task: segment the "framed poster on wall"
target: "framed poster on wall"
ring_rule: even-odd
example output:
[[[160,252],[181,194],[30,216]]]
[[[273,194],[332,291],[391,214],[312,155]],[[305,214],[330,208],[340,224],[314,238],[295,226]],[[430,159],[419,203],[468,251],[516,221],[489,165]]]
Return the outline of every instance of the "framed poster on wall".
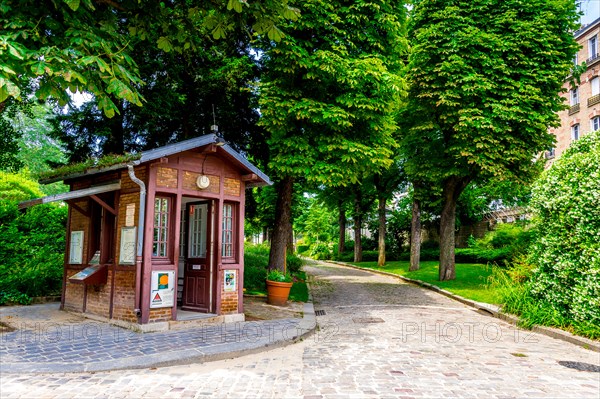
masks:
[[[227,292],[235,292],[237,288],[236,274],[236,270],[225,270],[224,273],[224,291]]]
[[[121,230],[120,243],[119,260],[119,264],[127,265],[131,265],[135,264],[136,246],[136,227],[123,227]]]
[[[82,264],[83,247],[83,243],[84,231],[72,231],[70,237],[69,260],[69,264]]]
[[[165,271],[152,271],[151,287],[150,308],[158,308],[171,307],[174,305],[175,291],[175,272],[167,270]]]

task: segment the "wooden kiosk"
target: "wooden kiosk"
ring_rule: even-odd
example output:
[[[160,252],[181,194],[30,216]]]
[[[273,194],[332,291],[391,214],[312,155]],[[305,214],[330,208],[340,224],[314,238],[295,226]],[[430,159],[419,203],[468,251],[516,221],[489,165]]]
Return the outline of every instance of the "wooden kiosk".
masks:
[[[197,317],[211,318],[217,321],[243,321],[244,233],[245,188],[270,184],[270,179],[217,136],[211,134],[141,153],[138,160],[41,181],[47,183],[62,180],[70,186],[70,192],[20,203],[21,208],[41,203],[63,200],[69,204],[69,210],[61,308],[137,327],[142,330],[166,329],[171,321]]]

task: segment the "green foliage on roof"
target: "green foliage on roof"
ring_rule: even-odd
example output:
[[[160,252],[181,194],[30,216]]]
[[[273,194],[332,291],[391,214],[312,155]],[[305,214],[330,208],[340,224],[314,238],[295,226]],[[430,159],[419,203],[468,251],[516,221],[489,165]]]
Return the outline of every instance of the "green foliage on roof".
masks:
[[[101,169],[108,168],[115,165],[124,164],[141,159],[141,153],[137,153],[135,154],[123,154],[119,155],[115,154],[108,154],[99,158],[93,158],[91,157],[82,162],[62,166],[50,171],[40,173],[38,177],[41,181],[59,178],[65,178],[71,176],[85,173],[92,169],[96,170]]]

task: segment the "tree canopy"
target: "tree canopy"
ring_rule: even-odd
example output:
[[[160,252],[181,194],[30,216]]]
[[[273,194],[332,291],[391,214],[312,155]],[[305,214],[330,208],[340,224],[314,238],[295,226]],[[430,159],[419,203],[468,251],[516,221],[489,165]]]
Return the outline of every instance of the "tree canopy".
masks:
[[[404,138],[404,145],[410,155],[407,168],[413,180],[432,181],[442,187],[440,280],[454,279],[454,225],[456,201],[469,182],[479,179],[497,178],[523,180],[534,169],[532,157],[552,145],[553,139],[546,129],[559,123],[556,113],[564,107],[560,92],[564,81],[572,68],[572,59],[578,47],[571,33],[576,29],[577,14],[574,2],[570,0],[535,0],[524,2],[517,0],[480,0],[472,1],[420,0],[415,2],[409,32],[412,48],[409,64],[410,101],[409,110],[415,122]]]
[[[265,45],[265,72],[261,78],[259,103],[262,116],[260,122],[270,134],[269,142],[271,153],[270,170],[279,177],[277,217],[271,249],[271,267],[282,267],[285,263],[285,248],[291,227],[290,215],[293,178],[304,177],[308,182],[336,186],[357,183],[363,174],[391,165],[393,149],[396,145],[393,135],[396,128],[394,116],[404,92],[404,82],[400,73],[403,66],[403,55],[407,49],[404,35],[405,11],[403,2],[374,1],[338,2],[311,0],[302,3],[302,17],[284,30],[285,34],[280,43]]]
[[[299,13],[298,9],[289,7],[286,0],[272,0],[261,2],[248,2],[241,0],[191,2],[175,0],[170,2],[125,0],[117,2],[106,0],[4,0],[0,4],[0,111],[8,98],[21,99],[23,93],[34,92],[38,99],[55,98],[62,106],[70,101],[70,94],[78,91],[92,93],[97,99],[97,105],[107,116],[112,117],[119,111],[114,98],[140,106],[144,100],[138,89],[144,84],[139,74],[132,44],[134,40],[152,40],[153,44],[165,52],[195,51],[196,37],[220,39],[241,26],[265,35],[273,41],[282,38],[276,22],[281,18],[296,19]]]

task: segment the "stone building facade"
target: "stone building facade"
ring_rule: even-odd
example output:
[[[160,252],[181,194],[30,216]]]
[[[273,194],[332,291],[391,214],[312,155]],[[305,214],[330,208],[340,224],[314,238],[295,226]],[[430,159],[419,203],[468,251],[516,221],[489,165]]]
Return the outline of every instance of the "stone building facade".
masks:
[[[573,34],[581,47],[574,60],[575,65],[580,65],[585,62],[586,69],[581,76],[580,83],[573,88],[568,78],[563,87],[564,91],[563,96],[569,109],[561,111],[559,114],[561,126],[557,128],[551,128],[550,132],[556,136],[556,147],[546,152],[546,156],[551,162],[555,157],[559,157],[570,145],[573,141],[577,140],[587,133],[600,129],[600,17]]]

